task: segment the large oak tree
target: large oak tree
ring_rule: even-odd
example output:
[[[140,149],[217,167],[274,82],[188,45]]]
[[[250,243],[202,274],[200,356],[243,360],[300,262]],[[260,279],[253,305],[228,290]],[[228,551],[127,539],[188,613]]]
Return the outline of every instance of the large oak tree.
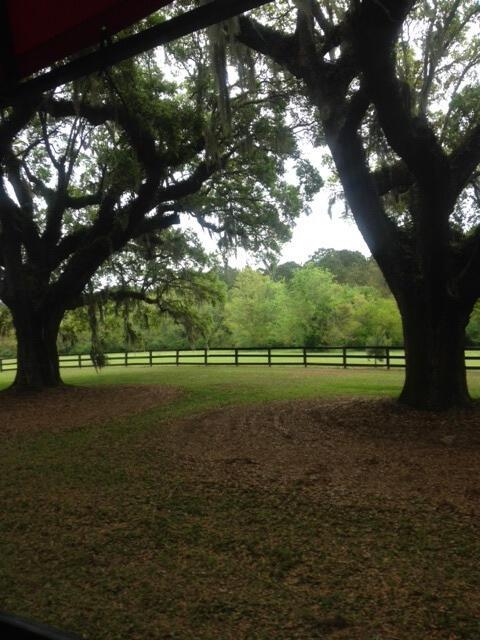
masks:
[[[0,298],[11,310],[18,343],[18,369],[14,385],[18,388],[55,386],[61,383],[57,351],[57,334],[65,311],[88,301],[94,293],[91,279],[116,253],[136,251],[139,260],[145,258],[145,248],[158,246],[166,230],[179,223],[183,215],[194,217],[228,246],[237,243],[257,251],[288,237],[291,222],[301,209],[300,189],[278,180],[285,160],[295,153],[295,142],[280,113],[266,102],[254,105],[238,86],[229,123],[218,112],[212,75],[204,72],[208,61],[188,62],[188,76],[180,74],[177,81],[165,79],[158,67],[156,57],[149,55],[138,61],[126,61],[109,73],[94,76],[43,96],[42,99],[3,110],[0,123]],[[147,296],[147,291],[117,291],[112,292],[117,298]]]
[[[292,77],[316,113],[319,138],[328,146],[347,201],[356,222],[395,297],[402,315],[406,356],[406,378],[400,401],[418,408],[437,409],[469,404],[464,357],[465,328],[480,291],[479,163],[480,159],[480,94],[478,84],[478,65],[480,58],[478,3],[470,0],[416,2],[412,0],[300,0],[295,3],[277,3],[256,18],[240,17],[237,38],[286,72],[286,81],[292,86]]]

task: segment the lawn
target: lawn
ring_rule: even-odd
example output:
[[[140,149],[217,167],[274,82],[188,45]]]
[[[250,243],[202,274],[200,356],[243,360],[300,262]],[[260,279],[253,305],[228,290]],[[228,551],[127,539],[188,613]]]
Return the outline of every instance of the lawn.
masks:
[[[52,425],[34,430],[35,412],[25,410],[25,428],[3,435],[0,487],[4,512],[0,525],[0,609],[45,622],[95,640],[146,639],[246,639],[335,638],[367,640],[424,639],[477,640],[480,636],[479,504],[477,410],[430,417],[398,409],[388,400],[400,392],[403,371],[243,367],[140,367],[104,369],[98,376],[90,369],[65,371],[64,378],[70,384],[104,389],[110,402],[103,407],[106,416],[137,385],[161,385],[181,392],[126,416],[102,420],[102,407],[97,407],[98,420],[68,428],[67,414],[75,411],[68,393],[44,398]],[[480,398],[480,372],[469,373],[471,393]],[[7,387],[12,374],[0,374],[0,384]],[[1,397],[4,422],[12,415]]]

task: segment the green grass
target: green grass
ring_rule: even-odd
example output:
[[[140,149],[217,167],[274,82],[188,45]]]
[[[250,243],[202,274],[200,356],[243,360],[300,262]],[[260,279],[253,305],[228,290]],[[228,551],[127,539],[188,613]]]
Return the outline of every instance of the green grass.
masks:
[[[106,367],[97,374],[92,368],[61,370],[65,383],[74,385],[122,384],[168,384],[180,387],[188,392],[187,398],[174,405],[179,408],[185,406],[190,410],[196,403],[200,409],[232,403],[250,403],[295,398],[306,398],[321,395],[359,395],[394,397],[400,393],[404,378],[404,370],[362,369],[350,369],[344,370],[333,368],[274,367],[270,368],[242,366],[237,368],[228,366],[209,367],[189,366],[162,366],[139,367]],[[480,398],[480,371],[468,371],[469,389],[474,398]],[[9,386],[13,380],[14,372],[0,373],[0,390]]]
[[[167,384],[179,387],[188,392],[188,398],[175,405],[179,407],[188,405],[188,411],[197,403],[200,409],[231,403],[250,403],[295,398],[314,397],[318,395],[375,395],[396,396],[400,391],[404,375],[402,370],[386,372],[382,370],[350,370],[291,367],[274,367],[270,368],[241,366],[237,368],[225,366],[211,367],[186,366],[180,367],[142,367],[107,367],[97,373],[92,369],[70,369],[62,370],[62,375],[65,382],[73,385],[122,384]],[[13,373],[2,373],[0,377],[0,389],[7,387],[13,379]],[[478,388],[480,392],[480,375],[474,372],[472,378],[478,381]]]
[[[91,425],[69,432],[11,437],[2,442],[0,549],[0,608],[71,630],[95,640],[139,639],[259,640],[331,638],[374,640],[437,638],[475,640],[480,637],[480,622],[464,595],[480,591],[480,575],[475,558],[480,557],[480,545],[474,521],[447,510],[437,511],[420,500],[400,509],[393,504],[337,504],[328,499],[313,502],[292,487],[251,488],[235,483],[215,483],[200,473],[179,467],[162,445],[162,423],[219,407],[319,396],[396,396],[402,386],[403,371],[397,371],[243,367],[194,367],[112,368],[97,374],[90,369],[64,371],[65,382],[77,385],[141,383],[169,384],[184,389],[185,395],[169,405],[99,427]],[[480,397],[480,373],[470,373],[472,395]],[[0,375],[2,389],[11,382],[11,374]]]

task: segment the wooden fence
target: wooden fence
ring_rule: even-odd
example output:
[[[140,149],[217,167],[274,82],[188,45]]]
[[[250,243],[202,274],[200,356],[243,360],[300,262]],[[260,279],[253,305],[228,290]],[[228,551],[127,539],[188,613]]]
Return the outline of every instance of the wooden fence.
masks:
[[[118,366],[197,365],[204,366],[227,365],[239,366],[248,365],[273,366],[299,366],[308,367],[312,366],[350,368],[354,367],[401,368],[405,366],[405,355],[402,347],[376,347],[326,346],[314,348],[232,348],[189,350],[185,349],[157,351],[138,351],[106,354],[106,366]],[[89,354],[60,356],[60,367],[65,368],[85,368],[94,366]],[[465,350],[466,369],[480,369],[480,347],[472,347]],[[16,371],[16,358],[0,358],[0,372]]]

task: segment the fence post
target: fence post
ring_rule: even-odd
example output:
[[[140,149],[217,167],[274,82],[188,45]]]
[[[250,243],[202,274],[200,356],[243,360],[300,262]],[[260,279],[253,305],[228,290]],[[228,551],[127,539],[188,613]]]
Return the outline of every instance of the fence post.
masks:
[[[179,364],[179,349],[177,349],[176,352],[176,366],[179,366],[180,362]]]
[[[268,348],[268,366],[270,367],[272,366],[271,353],[271,348]]]
[[[208,350],[206,347],[204,350],[204,365],[207,366],[208,364]]]
[[[78,356],[78,367],[81,368],[82,368],[82,357],[80,353]]]
[[[127,368],[128,365],[128,351],[125,351],[124,363]]]
[[[235,366],[238,366],[239,362],[238,361],[238,348],[235,348]]]
[[[0,358],[0,372],[3,372],[3,360],[4,359]]]
[[[342,350],[343,364],[343,368],[346,369],[347,367],[347,347],[345,346],[343,346]]]
[[[303,362],[305,369],[307,366],[307,352],[306,347],[303,347]]]
[[[149,350],[149,366],[151,367],[153,364],[153,357],[152,350]]]
[[[388,346],[386,346],[386,360],[387,370],[390,369],[390,347]]]

